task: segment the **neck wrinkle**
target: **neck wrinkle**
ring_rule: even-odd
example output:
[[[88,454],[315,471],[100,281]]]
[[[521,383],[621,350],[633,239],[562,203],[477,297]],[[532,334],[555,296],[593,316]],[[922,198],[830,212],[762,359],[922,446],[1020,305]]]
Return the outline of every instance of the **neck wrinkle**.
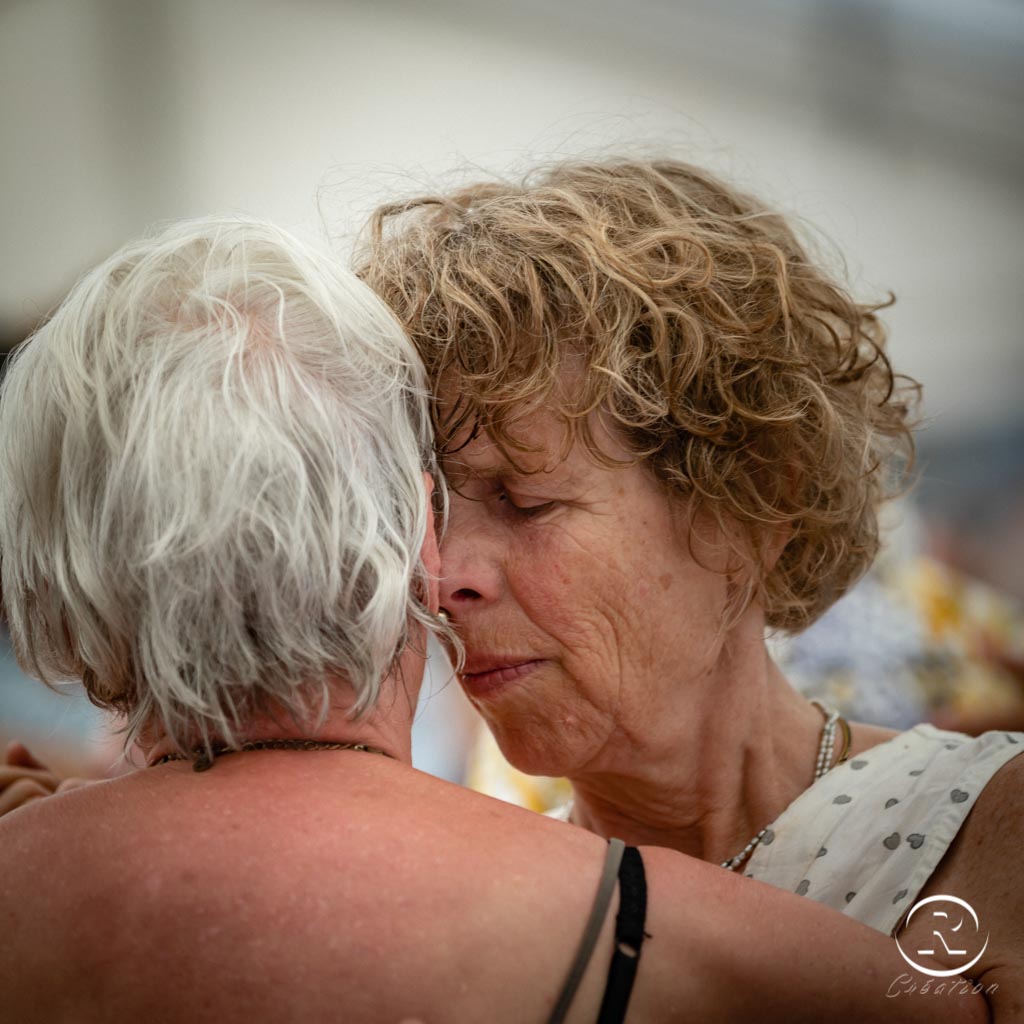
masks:
[[[706,680],[704,714],[688,715],[688,735],[660,748],[634,741],[627,755],[614,758],[618,770],[585,772],[571,779],[575,800],[571,821],[606,838],[614,836],[632,845],[652,845],[670,848],[712,863],[721,863],[740,853],[753,836],[776,819],[813,781],[814,766],[822,725],[821,713],[796,692],[765,652],[762,672],[729,673],[725,680]]]

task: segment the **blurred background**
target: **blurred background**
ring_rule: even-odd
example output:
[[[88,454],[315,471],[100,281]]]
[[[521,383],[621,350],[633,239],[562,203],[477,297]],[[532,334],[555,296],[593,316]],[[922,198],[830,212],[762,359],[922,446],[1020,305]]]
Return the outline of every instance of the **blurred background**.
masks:
[[[385,198],[493,174],[514,174],[544,160],[622,152],[669,153],[713,168],[806,222],[828,260],[845,258],[849,280],[860,298],[898,297],[888,316],[894,365],[924,383],[921,483],[904,505],[884,598],[856,601],[831,624],[832,633],[790,656],[811,687],[838,671],[832,697],[891,725],[931,711],[970,716],[1013,705],[1024,580],[1024,438],[1021,238],[1024,232],[1024,2],[1013,0],[523,0],[288,0],[4,0],[0,13],[0,352],[10,351],[50,311],[82,271],[155,222],[228,209],[267,217],[295,230],[329,236],[343,255],[370,208]],[[68,770],[101,770],[117,752],[107,722],[78,697],[59,698],[20,677],[4,638],[0,646],[0,740],[19,735]],[[419,763],[459,779],[470,728],[457,694],[438,670],[420,731]],[[890,675],[896,654],[930,675],[907,702],[863,706],[861,677]],[[844,614],[875,620],[897,650],[866,664],[842,648]],[[962,685],[983,662],[986,683]]]

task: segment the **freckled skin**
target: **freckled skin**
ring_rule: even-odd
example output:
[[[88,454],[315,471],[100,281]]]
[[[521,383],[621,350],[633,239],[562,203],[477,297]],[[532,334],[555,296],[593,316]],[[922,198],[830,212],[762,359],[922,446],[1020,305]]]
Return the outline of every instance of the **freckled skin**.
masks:
[[[560,462],[561,426],[551,417],[535,416],[518,436],[539,453],[519,460],[533,475],[520,476],[485,436],[465,446],[451,471],[461,494],[453,497],[450,527],[443,542],[441,599],[465,639],[470,674],[476,659],[540,659],[540,666],[508,685],[473,699],[510,762],[527,773],[569,776],[575,790],[574,821],[595,832],[682,851],[715,863],[733,855],[810,784],[821,726],[821,716],[790,686],[764,649],[764,612],[755,602],[737,619],[729,620],[730,571],[738,564],[729,547],[682,499],[669,500],[643,466],[608,467],[597,464],[577,446]],[[936,888],[967,897],[992,929],[993,941],[974,978],[999,984],[996,1020],[1018,1019],[1024,991],[1024,914],[1009,893],[1024,829],[1019,794],[1024,758],[999,772],[922,895]],[[893,737],[893,731],[854,723],[851,756]],[[627,454],[606,435],[606,451],[615,457]]]
[[[517,685],[475,701],[510,760],[523,770],[552,775],[578,772],[615,747],[621,734],[654,729],[659,710],[650,699],[652,678],[685,692],[714,670],[724,644],[719,632],[728,594],[721,548],[709,543],[707,526],[700,526],[699,563],[687,546],[691,515],[682,501],[670,502],[643,465],[605,468],[577,446],[561,464],[538,456],[522,460],[534,475],[517,476],[494,444],[481,437],[462,450],[452,471],[458,487],[443,548],[442,604],[452,612],[472,656],[491,655],[542,659],[542,665]],[[552,453],[560,449],[561,426],[551,417],[533,419],[530,439]],[[628,453],[610,437],[604,439],[611,454],[622,457]]]

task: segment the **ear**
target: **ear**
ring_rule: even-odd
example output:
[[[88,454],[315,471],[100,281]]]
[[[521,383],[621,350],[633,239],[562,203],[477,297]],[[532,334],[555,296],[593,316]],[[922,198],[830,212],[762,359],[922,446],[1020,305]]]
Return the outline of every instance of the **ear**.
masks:
[[[796,532],[796,520],[790,519],[766,529],[764,540],[764,570],[767,574],[772,571],[786,547]],[[800,466],[795,462],[788,462],[780,468],[789,487],[791,500],[789,503],[790,507],[798,500],[798,492],[802,474]]]
[[[441,566],[437,536],[435,527],[432,500],[434,481],[431,474],[424,472],[423,476],[428,525],[421,552],[421,559],[428,574],[426,603],[429,611],[436,616],[440,607],[439,589]]]
[[[794,535],[794,526],[792,522],[787,522],[770,528],[765,528],[765,544],[763,553],[764,571],[767,573],[772,571],[785,548]]]
[[[754,471],[752,479],[758,485],[761,493],[767,496],[772,509],[784,515],[787,511],[801,506],[801,485],[805,470],[796,459],[783,457]],[[760,552],[761,571],[766,575],[773,571],[783,552],[796,533],[799,525],[799,517],[790,512],[791,518],[775,523],[753,522],[748,528],[754,533]]]

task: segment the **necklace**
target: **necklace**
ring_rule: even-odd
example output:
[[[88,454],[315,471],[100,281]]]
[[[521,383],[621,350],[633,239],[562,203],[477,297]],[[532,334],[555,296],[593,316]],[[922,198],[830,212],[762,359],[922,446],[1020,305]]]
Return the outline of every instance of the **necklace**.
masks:
[[[193,770],[197,772],[205,771],[212,767],[215,758],[229,754],[246,751],[271,749],[278,750],[351,750],[382,755],[394,759],[387,751],[367,744],[303,739],[269,739],[248,741],[237,747],[222,746],[213,748],[208,752],[201,748],[192,752],[194,757]],[[151,766],[158,766],[173,760],[188,760],[190,756],[178,753],[169,753],[154,761]]]
[[[834,709],[830,709],[815,699],[811,703],[820,710],[825,717],[816,761],[814,777],[812,785],[831,769],[837,724],[842,729],[844,740],[836,765],[840,764],[847,760],[852,739],[849,723]],[[769,831],[768,825],[751,839],[741,852],[728,860],[722,862],[720,866],[732,872],[741,866]]]

